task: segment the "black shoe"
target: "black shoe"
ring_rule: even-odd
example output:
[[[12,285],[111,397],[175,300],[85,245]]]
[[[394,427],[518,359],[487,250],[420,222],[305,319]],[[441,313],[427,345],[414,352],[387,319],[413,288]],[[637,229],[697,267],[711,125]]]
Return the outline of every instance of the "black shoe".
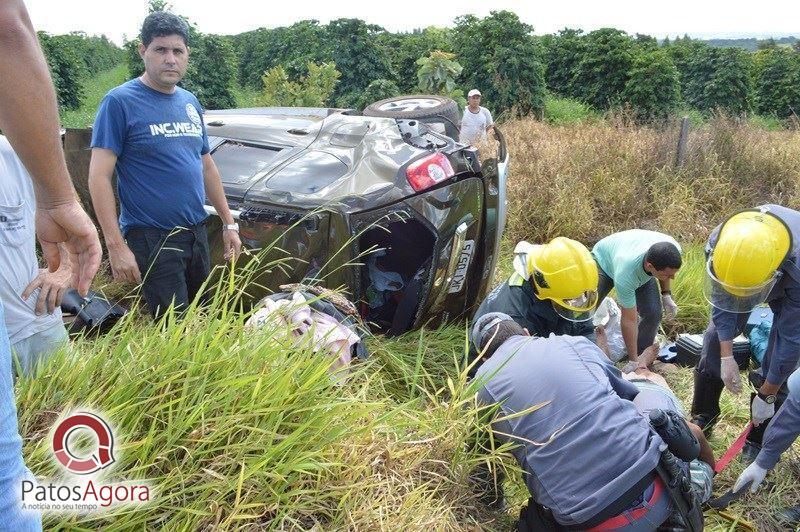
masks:
[[[754,462],[756,458],[761,450],[761,446],[756,443],[750,441],[746,441],[744,446],[741,451],[740,460],[745,466],[749,465]]]

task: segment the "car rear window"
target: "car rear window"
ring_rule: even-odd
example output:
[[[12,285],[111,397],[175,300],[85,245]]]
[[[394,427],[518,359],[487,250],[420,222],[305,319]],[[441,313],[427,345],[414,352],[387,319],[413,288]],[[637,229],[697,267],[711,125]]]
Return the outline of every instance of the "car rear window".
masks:
[[[212,152],[212,157],[220,172],[223,182],[229,184],[238,184],[246,182],[256,175],[268,169],[273,160],[281,150],[277,148],[247,144],[229,140],[222,143]]]

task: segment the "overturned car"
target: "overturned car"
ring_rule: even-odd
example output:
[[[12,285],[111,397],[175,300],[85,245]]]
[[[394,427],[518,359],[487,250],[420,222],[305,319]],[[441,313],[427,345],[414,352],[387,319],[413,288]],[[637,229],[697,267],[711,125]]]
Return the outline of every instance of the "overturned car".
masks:
[[[288,258],[281,266],[260,272],[255,284],[277,291],[280,285],[297,282],[342,289],[375,331],[397,334],[425,325],[435,326],[469,314],[490,286],[505,219],[505,185],[509,157],[502,134],[495,129],[498,153],[482,158],[476,148],[457,143],[459,113],[454,101],[436,96],[405,96],[374,103],[361,115],[349,110],[321,108],[257,108],[208,111],[205,116],[212,156],[219,169],[230,208],[239,225],[243,246],[255,251],[272,246],[268,254]],[[210,204],[208,228],[213,262],[222,263],[221,223]],[[266,294],[250,293],[255,300]]]

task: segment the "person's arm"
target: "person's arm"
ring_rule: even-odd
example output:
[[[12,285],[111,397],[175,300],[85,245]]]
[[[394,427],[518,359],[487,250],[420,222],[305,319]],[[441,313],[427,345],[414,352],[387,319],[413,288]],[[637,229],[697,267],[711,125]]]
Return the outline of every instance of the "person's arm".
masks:
[[[765,381],[759,391],[764,395],[774,395],[796,368],[800,357],[800,285],[790,279],[785,289],[773,326],[777,330],[774,339],[774,345],[768,371],[765,376]]]
[[[141,282],[141,274],[133,254],[127,245],[118,225],[116,203],[112,183],[113,174],[117,159],[115,152],[105,148],[93,148],[89,168],[88,186],[97,218],[103,232],[111,266],[114,280],[121,282],[137,284]]]
[[[492,132],[494,125],[493,119],[490,112],[487,108],[486,110],[486,114],[487,122],[486,130],[487,134]]]
[[[700,444],[700,452],[699,459],[709,465],[713,469],[715,466],[715,460],[713,451],[705,435],[699,426],[691,422],[687,421],[687,425]]]
[[[65,293],[70,288],[73,274],[70,256],[64,244],[58,244],[61,257],[60,267],[55,272],[51,272],[47,269],[41,269],[38,274],[26,287],[21,295],[23,300],[27,300],[35,290],[39,289],[39,293],[36,301],[35,310],[36,315],[41,315],[45,313],[51,314],[60,306]]]
[[[620,371],[605,355],[599,347],[584,338],[577,339],[575,346],[584,355],[588,357],[592,357],[598,362],[605,373],[612,388],[620,398],[631,401],[639,394],[639,389],[635,385],[623,378]]]
[[[636,306],[626,308],[621,306],[621,331],[626,348],[628,359],[633,362],[638,362],[638,314]]]
[[[206,195],[224,224],[233,224],[234,220],[229,208],[222,183],[220,174],[209,152],[202,155],[204,183]],[[223,243],[225,248],[223,254],[226,260],[238,258],[241,250],[241,242],[237,231],[222,229]]]
[[[61,144],[57,102],[54,88],[44,56],[22,0],[3,0],[0,5],[0,127],[31,176],[37,200],[36,229],[44,257],[51,271],[57,271],[62,257],[57,244],[64,242],[74,265],[74,283],[79,292],[85,295],[100,265],[101,251],[96,229],[78,201],[67,168]]]
[[[756,463],[762,468],[768,470],[773,469],[780,459],[781,455],[790,447],[800,434],[800,397],[790,393],[786,400],[767,427],[764,435],[762,448],[756,459]]]

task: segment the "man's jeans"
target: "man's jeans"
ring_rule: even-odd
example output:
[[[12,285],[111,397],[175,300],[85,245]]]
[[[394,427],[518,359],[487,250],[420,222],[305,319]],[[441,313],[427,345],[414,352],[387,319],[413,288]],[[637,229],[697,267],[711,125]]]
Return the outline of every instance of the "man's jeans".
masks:
[[[22,441],[18,430],[14,391],[10,344],[5,326],[2,304],[0,304],[0,530],[24,532],[41,530],[41,516],[38,512],[24,511],[20,509],[21,482],[22,478],[33,478],[30,472],[25,466],[22,456]]]
[[[43,330],[17,342],[12,346],[12,350],[15,364],[14,369],[19,368],[20,374],[27,378],[33,377],[38,366],[42,364],[57,350],[68,341],[68,332],[62,323],[57,323],[50,328]]]
[[[659,286],[658,282],[654,277],[635,291],[636,306],[640,319],[638,328],[637,355],[653,344],[663,315]],[[614,286],[614,281],[599,267],[598,301],[602,302]]]

